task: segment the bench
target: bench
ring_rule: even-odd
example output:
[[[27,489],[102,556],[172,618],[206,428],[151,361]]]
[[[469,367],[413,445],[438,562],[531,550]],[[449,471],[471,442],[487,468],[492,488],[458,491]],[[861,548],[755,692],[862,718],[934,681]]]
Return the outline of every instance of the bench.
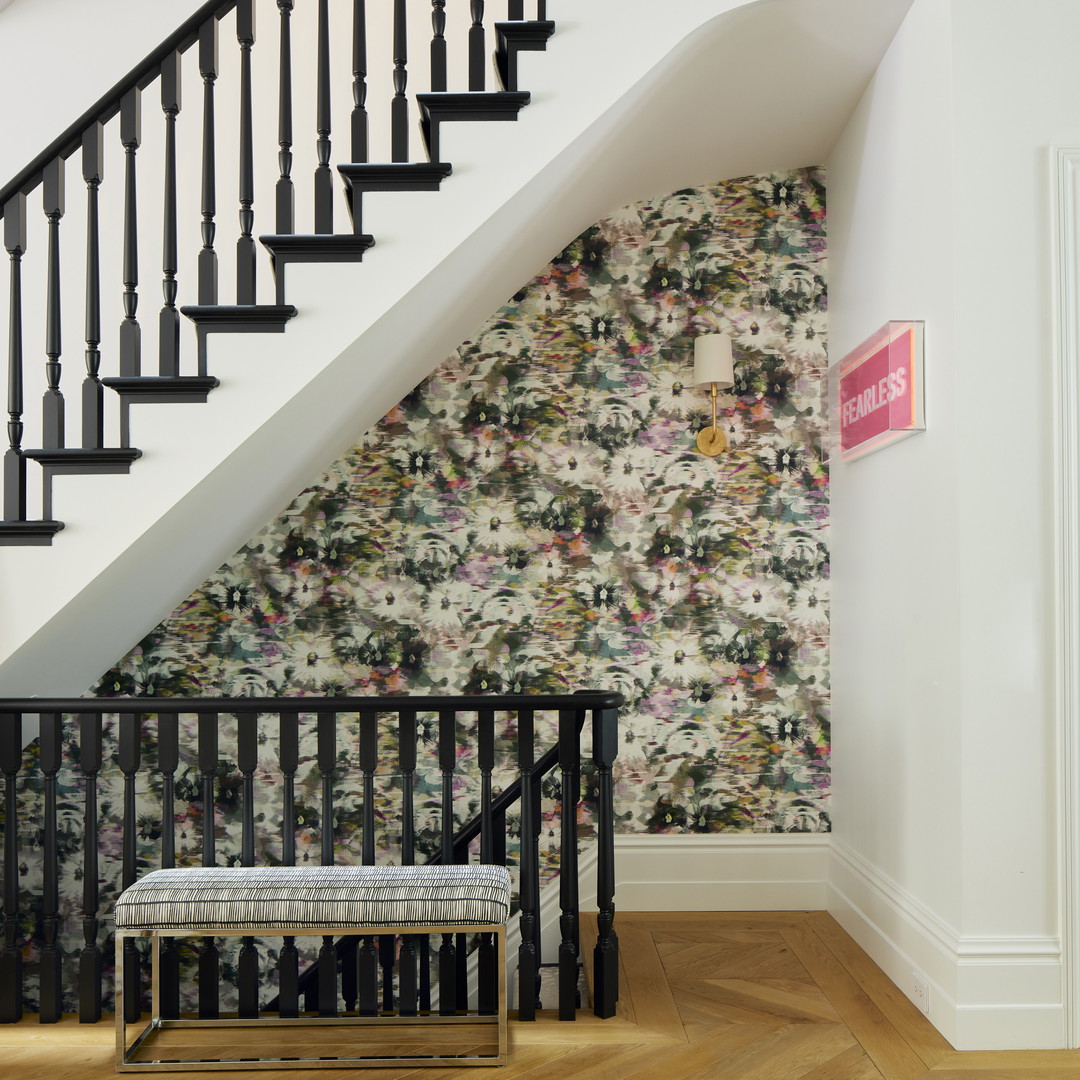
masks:
[[[493,864],[440,866],[217,867],[157,870],[148,874],[123,892],[116,902],[116,1071],[397,1066],[502,1065],[507,1061],[507,1004],[505,958],[505,925],[509,914],[510,884],[506,868]],[[416,1015],[282,1017],[270,1014],[250,1019],[162,1018],[160,1004],[160,940],[188,936],[364,936],[444,934],[493,934],[498,974],[497,1008],[493,1014],[420,1012]],[[123,998],[124,942],[134,937],[151,939],[152,1013],[146,1026],[129,1042]],[[232,1029],[228,1041],[204,1029]],[[321,1033],[314,1029],[330,1026],[337,1030]]]

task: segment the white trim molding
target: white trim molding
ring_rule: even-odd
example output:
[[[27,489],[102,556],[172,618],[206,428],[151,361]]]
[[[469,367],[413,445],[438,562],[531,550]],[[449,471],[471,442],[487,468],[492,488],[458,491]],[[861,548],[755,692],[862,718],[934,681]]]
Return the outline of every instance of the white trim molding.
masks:
[[[1054,472],[1053,479],[1055,548],[1056,706],[1059,736],[1058,819],[1064,971],[1063,986],[1069,1047],[1080,1047],[1080,850],[1080,681],[1080,411],[1080,309],[1077,290],[1080,285],[1080,148],[1057,148],[1052,151],[1051,174],[1053,186],[1052,204],[1054,335]]]
[[[775,834],[746,836],[719,834],[686,835],[662,834],[658,835],[616,835],[616,911],[800,910],[825,908],[828,834]]]
[[[881,871],[833,837],[828,874],[828,910],[887,975],[913,1001],[916,976],[926,984],[929,1019],[957,1049],[1000,1050],[1058,1048],[1064,1045],[1065,1017],[1061,939],[1054,937],[963,937]]]

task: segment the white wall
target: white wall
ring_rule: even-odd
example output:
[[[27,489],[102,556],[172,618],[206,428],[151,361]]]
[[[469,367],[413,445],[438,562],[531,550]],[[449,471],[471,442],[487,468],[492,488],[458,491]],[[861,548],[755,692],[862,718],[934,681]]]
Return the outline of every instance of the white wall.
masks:
[[[931,976],[931,1017],[958,1047],[1061,1046],[1065,1037],[1058,901],[1054,709],[1052,353],[1048,147],[1080,140],[1080,83],[1068,44],[1080,31],[1080,10],[1066,0],[1033,0],[1019,9],[1001,0],[917,0],[829,163],[831,348],[835,361],[887,319],[926,319],[927,433],[860,461],[835,466],[833,474],[833,624],[835,845],[832,907],[908,993],[914,968]]]
[[[201,6],[202,0],[142,0],[137,6],[127,0],[0,0],[0,101],[5,102],[0,143],[0,184],[15,174]]]

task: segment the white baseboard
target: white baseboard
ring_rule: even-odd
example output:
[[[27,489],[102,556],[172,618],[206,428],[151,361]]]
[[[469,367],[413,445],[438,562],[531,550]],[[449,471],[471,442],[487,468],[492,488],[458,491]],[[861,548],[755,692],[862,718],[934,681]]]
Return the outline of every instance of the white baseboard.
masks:
[[[615,842],[617,872],[616,911],[713,911],[823,909],[826,901],[826,876],[829,841],[827,834],[777,834],[745,836],[716,834],[694,835],[617,835]]]
[[[915,1000],[914,977],[921,974],[928,987],[929,1018],[958,1050],[1050,1049],[1066,1047],[1061,939],[1054,937],[1008,937],[978,938],[960,936],[902,888],[834,837],[829,860],[827,909],[904,993]]]

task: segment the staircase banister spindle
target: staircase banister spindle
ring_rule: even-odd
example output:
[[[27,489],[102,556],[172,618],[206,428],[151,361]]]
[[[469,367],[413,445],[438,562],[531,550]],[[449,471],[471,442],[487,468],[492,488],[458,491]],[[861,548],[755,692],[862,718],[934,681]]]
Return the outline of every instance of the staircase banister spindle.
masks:
[[[331,142],[331,100],[330,37],[328,0],[318,0],[317,55],[317,70],[316,149],[318,162],[314,176],[314,234],[333,234],[333,174],[330,168]]]
[[[583,712],[565,709],[559,711],[558,734],[560,780],[560,902],[559,991],[558,1009],[560,1020],[574,1019],[578,964],[578,911],[577,850],[577,809],[579,794],[580,733],[582,729]]]
[[[65,166],[63,158],[56,158],[45,167],[42,186],[43,208],[48,224],[45,367],[47,387],[43,398],[42,445],[47,448],[64,448],[66,439],[65,428],[65,401],[60,388],[62,343],[61,338],[61,285],[59,225],[65,212],[66,196]]]
[[[295,190],[291,175],[293,160],[292,93],[291,17],[295,0],[277,0],[280,27],[279,34],[278,154],[279,176],[275,190],[275,229],[278,234],[292,234],[295,229]]]
[[[220,714],[223,710],[213,710],[204,703],[197,716],[197,763],[201,780],[202,808],[202,864],[205,868],[216,864],[215,832],[216,820],[214,781],[218,763]],[[219,1015],[220,954],[214,938],[209,936],[201,938],[198,966],[198,1012],[201,1019],[217,1019]]]
[[[351,117],[351,160],[355,163],[364,163],[368,162],[369,146],[368,119],[366,109],[367,87],[366,81],[367,63],[366,0],[353,0],[353,55],[352,64],[353,78],[353,100],[354,106]]]
[[[80,1023],[97,1023],[102,1017],[101,953],[98,945],[100,896],[99,891],[98,828],[98,775],[102,766],[102,717],[84,713],[79,716],[79,766],[84,778],[82,927],[84,942],[79,958],[78,993]]]
[[[10,293],[8,339],[7,431],[9,444],[4,460],[4,519],[11,521],[26,520],[26,460],[22,454],[24,398],[22,283],[22,260],[27,244],[27,214],[25,194],[18,192],[12,195],[4,209],[5,216],[3,226],[5,248],[10,258]]]
[[[407,20],[405,0],[394,0],[393,49],[393,82],[394,94],[391,104],[391,161],[396,162],[407,162],[409,158],[408,103],[406,95],[408,77],[407,68]]]
[[[613,766],[618,752],[618,711],[605,709],[592,711],[592,755],[597,771],[597,823],[598,873],[597,877],[598,937],[594,950],[594,1014],[601,1018],[614,1017],[618,993],[618,940],[614,929],[615,903]]]
[[[62,764],[62,719],[60,713],[41,713],[39,724],[39,764],[43,777],[44,813],[43,818],[42,947],[38,962],[39,974],[39,1019],[41,1023],[56,1023],[61,1019],[63,998],[62,975],[62,959],[58,941],[60,919],[57,799],[57,777]]]
[[[160,98],[166,126],[165,139],[162,251],[162,290],[164,303],[159,315],[159,374],[163,376],[179,376],[180,316],[176,303],[178,290],[177,203],[176,121],[181,109],[181,53],[175,50],[162,60],[160,83]]]
[[[445,37],[446,17],[445,8],[447,0],[432,0],[432,39],[430,47],[430,87],[433,92],[445,92],[447,88],[447,45]]]
[[[39,185],[45,165],[55,158],[68,159],[80,149],[84,131],[96,122],[106,123],[119,112],[122,98],[133,88],[143,89],[157,78],[164,58],[173,51],[186,51],[197,40],[200,28],[210,19],[220,19],[236,6],[237,0],[208,0],[161,43],[83,113],[0,189],[0,208],[5,207],[12,196],[18,193],[29,194]]]
[[[0,772],[4,776],[3,923],[3,937],[0,943],[0,1023],[16,1023],[23,1016],[23,965],[21,944],[19,940],[21,928],[18,829],[19,820],[17,782],[23,759],[22,712],[0,712]]]
[[[104,128],[100,122],[95,122],[85,130],[82,141],[82,174],[87,190],[87,221],[85,311],[85,375],[82,393],[82,447],[87,448],[99,448],[104,446],[104,394],[99,375],[101,359],[100,346],[101,341],[99,189],[103,179],[104,167]]]
[[[137,875],[137,830],[135,776],[141,764],[142,715],[140,711],[120,711],[118,718],[118,739],[117,760],[123,779],[122,856],[121,889],[126,889],[135,882]],[[123,1000],[124,1013],[128,1022],[137,1022],[141,1009],[141,978],[142,958],[134,940],[129,938],[124,941]]]
[[[485,67],[487,58],[485,54],[485,32],[483,24],[485,9],[484,0],[470,0],[471,25],[468,36],[468,91],[483,91],[485,87]]]
[[[214,247],[216,231],[216,146],[215,85],[219,69],[219,29],[217,20],[211,19],[199,31],[199,69],[203,84],[203,102],[200,201],[202,247],[198,256],[197,272],[198,280],[197,296],[200,305],[212,305],[218,302],[218,257]]]
[[[254,159],[252,55],[256,32],[256,18],[254,0],[236,0],[236,36],[240,51],[241,68],[240,73],[238,190],[240,233],[236,248],[236,305],[254,305],[256,301],[256,248],[253,234],[254,224]]]
[[[249,867],[255,865],[255,798],[254,775],[258,762],[258,734],[257,715],[250,711],[237,714],[237,763],[242,779],[242,798],[241,803],[242,825],[241,864]],[[259,1014],[259,955],[253,936],[245,935],[242,940],[238,961],[237,983],[238,995],[238,1016],[247,1019],[257,1018]]]

